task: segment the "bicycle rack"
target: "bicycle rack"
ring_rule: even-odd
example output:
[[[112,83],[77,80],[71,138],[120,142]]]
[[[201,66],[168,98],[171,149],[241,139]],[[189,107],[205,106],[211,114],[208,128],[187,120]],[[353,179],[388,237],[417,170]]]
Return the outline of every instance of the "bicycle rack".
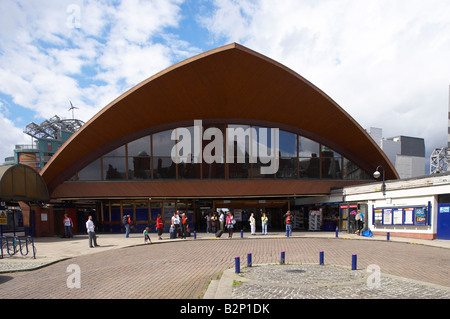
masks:
[[[29,241],[31,242],[31,247],[33,254],[33,258],[36,259],[36,250],[34,245],[34,241],[32,237],[33,236],[26,236],[24,245],[26,250],[24,254],[23,249],[21,237],[17,236],[12,237],[12,254],[10,247],[7,236],[0,236],[0,244],[1,254],[0,259],[4,259],[3,244],[4,239],[6,243],[6,252],[9,256],[13,256],[14,255],[18,252],[23,256],[27,256],[29,252],[29,247],[28,249]],[[18,251],[16,248],[18,244]]]

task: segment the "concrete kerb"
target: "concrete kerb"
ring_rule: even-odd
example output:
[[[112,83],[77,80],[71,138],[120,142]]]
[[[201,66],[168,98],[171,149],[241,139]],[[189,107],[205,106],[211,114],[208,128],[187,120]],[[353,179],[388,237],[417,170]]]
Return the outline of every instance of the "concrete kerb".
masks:
[[[101,247],[91,248],[88,247],[88,242],[87,235],[76,235],[74,239],[70,239],[55,237],[41,237],[35,238],[35,244],[37,248],[36,259],[21,256],[5,257],[0,260],[0,273],[34,270],[65,260],[79,256],[115,249],[146,245],[141,234],[133,233],[126,239],[124,234],[112,234],[98,233],[98,242]],[[274,232],[267,235],[262,235],[250,236],[249,232],[244,232],[244,239],[238,234],[231,239],[224,237],[216,238],[215,234],[201,233],[197,233],[196,240],[192,235],[184,239],[167,239],[168,233],[162,236],[167,238],[160,241],[155,233],[150,234],[152,245],[181,241],[208,240],[244,240],[275,239],[286,238],[284,232]],[[381,236],[367,237],[350,234],[341,233],[337,239],[334,232],[305,232],[294,232],[289,238],[324,238],[346,240],[370,240],[387,241],[385,237]],[[408,244],[417,244],[445,248],[450,248],[450,241],[438,240],[421,240],[408,238],[394,237],[391,236],[390,242],[402,242]]]

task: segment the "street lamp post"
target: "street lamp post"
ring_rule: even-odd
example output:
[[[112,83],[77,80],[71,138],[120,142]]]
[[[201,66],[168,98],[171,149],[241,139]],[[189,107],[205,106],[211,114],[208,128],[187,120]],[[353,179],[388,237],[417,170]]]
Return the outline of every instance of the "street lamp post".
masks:
[[[383,169],[382,170],[382,192],[384,196],[386,193],[385,176],[385,170],[383,166],[379,165],[380,166],[377,166],[376,170],[373,174],[374,178],[377,179],[380,177],[381,173],[379,172],[379,168]]]

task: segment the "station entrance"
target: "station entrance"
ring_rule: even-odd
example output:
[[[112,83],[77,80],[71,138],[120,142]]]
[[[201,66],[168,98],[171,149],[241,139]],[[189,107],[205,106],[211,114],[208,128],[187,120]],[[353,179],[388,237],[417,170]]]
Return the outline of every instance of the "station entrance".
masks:
[[[265,213],[268,218],[268,231],[279,230],[283,230],[285,226],[283,218],[284,214],[290,209],[290,200],[286,199],[224,199],[222,200],[212,200],[212,213],[218,213],[220,209],[228,213],[228,211],[232,212],[237,223],[237,229],[242,229],[247,232],[250,228],[250,226],[248,221],[251,213],[254,213],[254,217],[256,221],[256,229],[261,230],[261,219],[262,213]]]

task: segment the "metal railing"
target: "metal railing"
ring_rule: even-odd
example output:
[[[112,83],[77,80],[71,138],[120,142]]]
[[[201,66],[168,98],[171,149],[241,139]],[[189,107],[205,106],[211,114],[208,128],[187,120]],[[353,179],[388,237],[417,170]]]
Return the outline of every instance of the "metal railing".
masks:
[[[7,236],[0,236],[0,248],[1,252],[0,259],[3,259],[5,255],[11,256],[16,255],[19,251],[22,256],[27,256],[30,251],[29,247],[30,245],[33,254],[33,258],[36,259],[36,254],[37,250],[34,244],[34,241],[31,235],[21,239],[19,236],[16,236],[8,238]],[[6,254],[3,252],[6,251]]]

